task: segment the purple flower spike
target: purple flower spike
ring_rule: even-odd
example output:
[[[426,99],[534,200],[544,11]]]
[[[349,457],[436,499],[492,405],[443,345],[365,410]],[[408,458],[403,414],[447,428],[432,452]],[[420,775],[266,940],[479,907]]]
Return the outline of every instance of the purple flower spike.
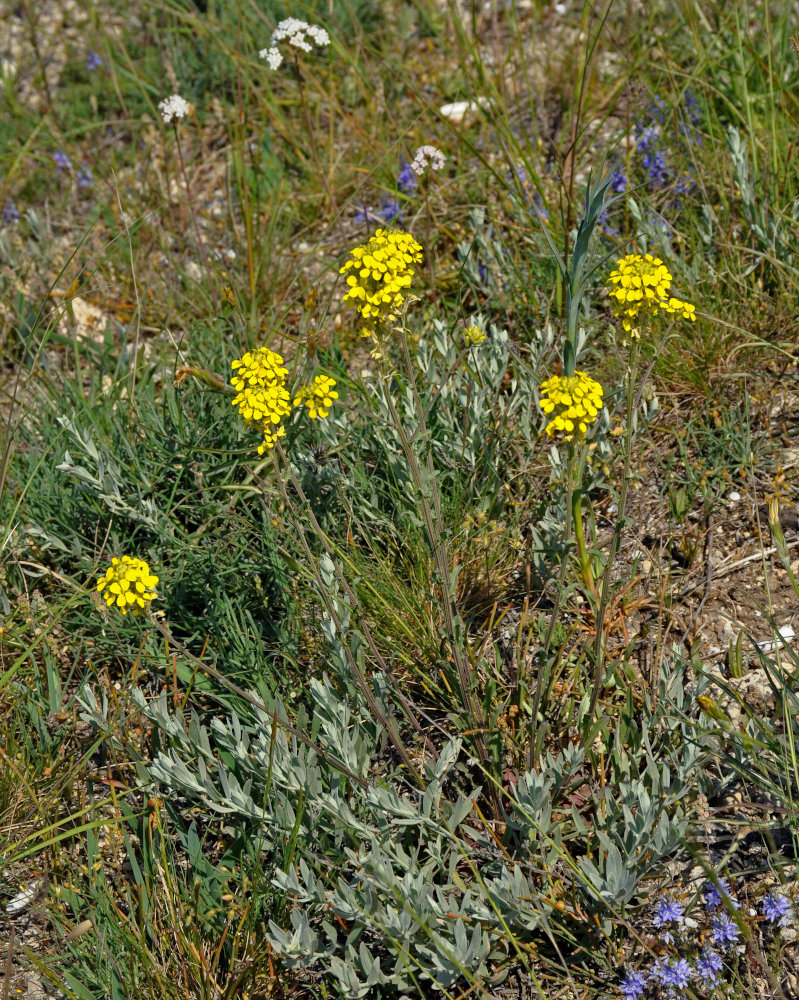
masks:
[[[401,168],[397,178],[397,187],[399,191],[406,194],[410,194],[418,186],[418,180],[415,173],[409,163],[405,162]]]
[[[617,194],[621,194],[626,192],[628,188],[628,184],[626,175],[624,171],[621,167],[616,167],[612,173],[610,186],[612,191]]]
[[[94,187],[94,177],[88,167],[77,170],[76,180],[78,188],[88,189]]]
[[[99,54],[95,50],[90,50],[86,56],[85,63],[87,70],[92,71],[99,68],[103,65],[103,61]]]

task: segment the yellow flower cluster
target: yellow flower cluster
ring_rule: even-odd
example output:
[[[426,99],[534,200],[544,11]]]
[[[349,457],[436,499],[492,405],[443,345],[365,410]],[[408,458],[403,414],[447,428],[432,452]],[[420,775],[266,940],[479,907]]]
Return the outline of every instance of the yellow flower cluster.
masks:
[[[551,436],[558,432],[563,433],[566,440],[571,440],[573,436],[585,433],[589,424],[593,423],[603,405],[602,400],[603,390],[600,384],[581,372],[575,371],[573,376],[555,376],[543,382],[540,387],[540,407],[546,415],[552,414],[552,418],[545,428],[547,434]]]
[[[121,559],[114,556],[111,565],[97,582],[96,589],[103,597],[109,607],[115,604],[123,614],[139,615],[149,602],[158,596],[154,589],[160,579],[150,572],[148,564],[143,560],[123,555]]]
[[[230,383],[237,392],[231,403],[238,409],[246,424],[257,427],[263,434],[264,438],[257,451],[261,455],[275,447],[279,438],[285,437],[284,418],[292,413],[292,400],[286,384],[288,370],[283,365],[283,357],[263,346],[232,362],[233,376]],[[312,418],[326,417],[333,400],[339,397],[333,389],[336,381],[328,376],[318,375],[311,384],[300,389],[293,401],[295,407],[305,403]]]
[[[333,400],[338,398],[338,393],[333,388],[336,383],[331,377],[323,375],[317,375],[312,383],[301,388],[293,401],[293,405],[296,407],[304,403],[308,410],[308,414],[311,419],[328,417],[329,408],[333,405]]]
[[[349,273],[346,280],[349,288],[344,297],[344,302],[351,302],[365,322],[362,331],[363,336],[372,336],[376,326],[394,320],[415,275],[414,266],[422,262],[422,246],[407,232],[378,229],[367,244],[350,250],[351,258],[340,269],[340,273]]]
[[[463,335],[465,343],[469,346],[476,346],[484,342],[486,338],[486,332],[475,325],[471,325],[465,329]]]
[[[608,276],[607,285],[614,301],[614,314],[622,317],[623,328],[634,338],[638,338],[638,331],[633,325],[642,311],[653,315],[662,310],[669,313],[679,313],[683,319],[695,320],[695,306],[669,295],[672,275],[660,259],[649,254],[644,255],[632,254],[617,261],[617,268]]]
[[[238,409],[246,424],[256,426],[264,435],[264,440],[258,449],[259,455],[274,447],[280,437],[286,436],[282,420],[291,413],[290,395],[286,386],[288,371],[283,365],[283,357],[267,348],[261,347],[232,362],[232,368],[236,374],[230,380],[237,393],[232,402]]]

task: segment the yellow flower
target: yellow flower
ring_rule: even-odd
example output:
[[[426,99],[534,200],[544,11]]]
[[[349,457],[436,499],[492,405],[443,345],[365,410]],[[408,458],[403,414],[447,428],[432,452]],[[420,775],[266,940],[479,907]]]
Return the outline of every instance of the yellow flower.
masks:
[[[548,435],[552,436],[556,433],[562,433],[567,441],[576,435],[585,434],[589,425],[595,421],[602,406],[603,389],[600,384],[581,372],[575,371],[574,376],[555,376],[543,382],[540,387],[540,407],[546,415],[552,414],[552,418],[545,428]]]
[[[670,313],[680,313],[683,319],[687,319],[694,322],[696,318],[695,311],[695,306],[689,303],[673,297],[670,297],[667,304],[663,305],[664,310]]]
[[[301,388],[292,402],[295,407],[304,403],[308,410],[308,414],[311,419],[324,418],[328,416],[330,408],[333,404],[333,400],[338,398],[338,393],[332,388],[337,384],[333,378],[323,375],[317,375],[312,383]]]
[[[290,395],[286,387],[287,369],[283,367],[283,358],[265,347],[261,347],[232,362],[232,370],[237,373],[230,380],[237,393],[232,402],[238,409],[246,424],[258,427],[264,434],[264,443],[258,448],[259,454],[274,447],[278,438],[286,435],[281,421],[291,413]]]
[[[672,276],[662,260],[649,254],[644,255],[632,254],[617,261],[617,269],[611,272],[606,283],[614,303],[614,315],[622,317],[622,327],[634,338],[638,338],[638,331],[633,325],[641,312],[653,315],[661,310],[671,313],[680,313],[682,318],[695,320],[695,306],[669,296]]]
[[[476,346],[484,342],[486,338],[486,332],[475,325],[471,325],[465,329],[463,335],[465,343],[469,346]]]
[[[148,564],[143,560],[123,555],[121,559],[114,556],[111,565],[97,582],[96,588],[102,595],[108,606],[116,605],[122,614],[130,613],[138,616],[157,595],[154,588],[159,581],[158,577],[151,573]]]
[[[346,280],[349,287],[343,301],[352,303],[364,321],[362,334],[367,337],[373,334],[375,326],[394,320],[415,275],[414,266],[422,262],[422,248],[408,232],[378,229],[366,245],[356,247],[350,251],[351,257],[340,269],[340,273],[349,273]]]

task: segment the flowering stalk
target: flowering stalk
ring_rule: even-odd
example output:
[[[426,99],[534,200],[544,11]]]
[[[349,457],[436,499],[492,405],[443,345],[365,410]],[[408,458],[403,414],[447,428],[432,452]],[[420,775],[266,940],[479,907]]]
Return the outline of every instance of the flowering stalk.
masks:
[[[603,642],[603,632],[605,611],[609,601],[612,570],[619,548],[626,515],[626,504],[630,481],[630,473],[632,452],[633,418],[636,406],[635,389],[635,381],[637,376],[638,342],[633,341],[630,363],[626,377],[626,389],[624,454],[621,486],[617,509],[617,519],[613,536],[602,576],[602,585],[596,619],[596,630],[594,664],[594,674],[589,717],[594,713],[602,681],[604,649]],[[648,370],[641,384],[642,390],[648,376]]]
[[[575,484],[572,493],[572,515],[574,522],[574,528],[578,551],[581,576],[584,584],[589,592],[595,593],[595,584],[589,555],[586,546],[583,529],[582,516],[582,501],[584,494],[582,487],[582,474]],[[584,459],[580,465],[584,468]]]

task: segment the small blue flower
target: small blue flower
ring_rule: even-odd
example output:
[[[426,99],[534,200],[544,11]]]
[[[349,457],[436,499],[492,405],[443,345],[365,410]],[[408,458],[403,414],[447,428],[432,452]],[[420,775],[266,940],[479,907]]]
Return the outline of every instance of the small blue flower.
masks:
[[[76,180],[78,188],[88,189],[94,187],[94,178],[89,168],[85,167],[78,170],[76,174]]]
[[[418,185],[418,178],[408,162],[404,162],[397,177],[397,187],[400,192],[407,194],[413,192]]]
[[[681,923],[684,916],[684,910],[674,899],[664,898],[657,902],[653,919],[653,924],[657,927],[661,927],[666,924],[671,923]]]
[[[686,959],[659,959],[653,967],[653,975],[663,986],[675,991],[682,992],[689,983],[692,977],[692,971]]]
[[[402,218],[401,206],[398,200],[394,199],[384,202],[379,214],[382,220],[387,223],[394,221],[399,223],[403,221]]]
[[[2,217],[3,222],[10,225],[18,222],[21,216],[17,207],[11,199],[7,199],[0,214]]]
[[[764,918],[771,924],[775,924],[779,927],[785,927],[789,926],[793,917],[793,910],[790,902],[784,895],[774,892],[772,892],[765,897],[762,902],[762,910]]]
[[[623,1000],[639,1000],[645,991],[649,977],[638,971],[633,970],[629,970],[624,978],[619,985],[620,990]]]
[[[103,60],[97,52],[90,49],[86,56],[85,63],[87,70],[92,71],[99,68],[103,65]]]
[[[642,165],[647,172],[650,181],[656,186],[663,186],[668,180],[668,168],[665,155],[661,150],[653,150],[651,154],[647,154],[642,157]]]
[[[626,192],[628,188],[628,183],[626,175],[623,169],[617,166],[612,173],[610,187],[613,192],[617,194],[621,194]]]
[[[721,981],[720,974],[723,968],[723,961],[721,957],[710,949],[705,947],[696,961],[696,971],[698,976],[703,982],[707,986],[712,988]]]
[[[700,124],[702,116],[699,106],[691,91],[686,91],[684,97],[683,102],[684,112],[691,125],[696,126]]]
[[[729,948],[738,942],[740,935],[740,931],[736,923],[731,919],[727,913],[719,913],[712,918],[711,925],[712,930],[711,932],[714,943],[723,948]]]
[[[59,150],[54,154],[52,158],[56,166],[58,173],[62,170],[71,170],[71,163],[67,155],[63,151]]]
[[[719,908],[723,902],[730,904],[737,910],[740,904],[735,900],[727,879],[723,878],[717,878],[717,886],[710,882],[706,883],[704,888],[705,900],[705,908],[709,911],[713,911]]]
[[[644,128],[639,126],[636,131],[637,136],[636,147],[636,151],[640,153],[645,153],[654,149],[657,145],[661,134],[656,126],[648,126]]]
[[[402,222],[401,206],[395,198],[384,203],[380,209],[376,209],[369,206],[365,206],[355,211],[355,219],[360,222],[365,222],[381,224],[385,224],[393,221]]]
[[[667,106],[665,101],[656,95],[650,102],[646,111],[648,119],[653,122],[664,123],[666,118]]]

